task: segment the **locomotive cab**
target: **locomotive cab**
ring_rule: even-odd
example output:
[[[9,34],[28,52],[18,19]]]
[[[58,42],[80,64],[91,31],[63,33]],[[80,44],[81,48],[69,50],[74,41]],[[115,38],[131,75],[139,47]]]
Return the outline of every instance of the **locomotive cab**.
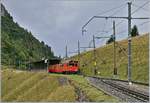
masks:
[[[56,65],[49,66],[49,72],[62,73],[78,73],[79,69],[78,65],[78,61],[68,60],[69,61],[64,61],[60,64],[56,64]]]
[[[69,64],[69,66],[73,66],[77,67],[78,65],[78,61],[70,61]]]

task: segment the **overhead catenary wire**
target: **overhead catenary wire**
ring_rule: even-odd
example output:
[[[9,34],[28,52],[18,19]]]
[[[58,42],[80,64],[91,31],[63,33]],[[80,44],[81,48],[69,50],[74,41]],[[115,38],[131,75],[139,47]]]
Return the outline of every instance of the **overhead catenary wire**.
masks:
[[[104,32],[107,24],[107,18],[106,21],[104,24],[102,32]]]
[[[145,24],[150,22],[150,21],[145,21],[141,23],[136,25],[138,27],[143,26]],[[117,32],[117,34],[120,34],[126,32],[128,30],[124,30]]]
[[[133,14],[135,13],[142,8],[150,2],[150,1],[148,1],[146,2],[138,8],[132,12],[130,13]]]
[[[124,5],[126,4],[122,4],[118,6],[110,9],[97,14],[98,15],[106,14],[107,13],[119,8],[123,6]],[[90,21],[92,21],[95,17],[94,16],[90,18],[85,24],[84,26],[83,24],[82,31],[83,32],[84,32],[84,29],[83,29],[86,25],[90,23]],[[84,33],[82,33],[82,34],[83,34]]]
[[[113,29],[113,27],[110,28],[104,31],[100,31],[96,33],[98,33],[102,32],[107,33],[111,32]],[[122,24],[125,20],[124,19],[122,20],[115,25],[117,27]],[[112,19],[111,18],[111,20],[112,20]]]
[[[137,40],[140,41],[140,45],[139,43],[138,45],[132,44],[132,46],[139,46],[143,51],[145,47],[143,47],[145,42],[146,41],[142,39]],[[143,22],[137,25],[139,28],[139,26],[143,26],[145,24],[150,22],[150,21],[146,21],[144,22]],[[118,33],[119,34],[125,32],[127,30],[124,30]],[[135,40],[137,38],[138,39],[138,37],[134,38]],[[138,49],[138,51],[139,51],[139,50]]]
[[[118,9],[122,7],[124,5],[126,5],[124,3],[116,7],[109,9],[105,11],[101,11],[103,12],[96,14],[98,15],[107,14],[105,13],[111,12],[116,9]]]
[[[128,13],[129,13],[128,17],[115,17],[107,16],[109,17],[103,16],[93,16],[93,18],[88,21],[84,26],[83,25],[82,31],[86,25],[91,21],[92,21],[92,19],[97,18],[107,18],[105,19],[111,18],[116,19],[117,18],[121,18],[128,19],[128,31],[129,29],[128,33],[130,37],[131,22],[131,19],[150,19],[148,17],[146,18],[147,17],[143,18],[142,17],[140,18],[132,18],[131,16],[131,2],[128,2]],[[131,51],[131,44],[130,46],[131,43],[129,39],[129,47],[128,60],[128,64],[127,62],[128,66],[128,79],[130,84],[131,78],[131,71],[130,73],[131,67],[131,57],[130,59]],[[137,12],[140,8],[137,9],[133,12],[132,13],[133,13]],[[126,48],[126,50],[127,50],[127,49]],[[126,60],[127,60],[127,59],[126,58]]]
[[[102,64],[104,60],[100,59],[102,57],[97,55],[102,62]],[[106,51],[105,50],[105,52],[106,52]],[[107,68],[108,68],[108,67],[107,66]]]
[[[116,36],[117,35],[122,34],[123,33],[127,31],[128,30],[124,30],[117,32]]]
[[[131,13],[132,14],[133,14],[142,8],[142,10],[144,6],[150,2],[150,1],[145,2],[143,5],[137,7],[140,7],[138,8]],[[105,31],[105,33],[109,33],[113,28],[112,27],[110,28],[109,29]],[[117,22],[116,27],[118,26],[126,20],[121,20],[122,21],[118,23]],[[114,14],[113,12],[113,16],[115,13],[118,13],[117,10]],[[134,5],[136,4],[131,4]],[[123,5],[122,4],[122,6],[123,6]],[[116,7],[116,9],[117,9],[117,8]],[[120,10],[119,9],[119,11],[120,11]],[[111,14],[111,16],[112,16],[112,15]],[[100,32],[101,32],[101,31],[100,30]]]
[[[123,23],[125,20],[122,20],[116,24],[116,27]],[[113,27],[112,27],[108,29],[107,32],[107,33],[111,32],[112,29],[113,31]]]
[[[125,57],[127,57],[127,52],[126,49],[124,51],[123,47],[121,47],[117,42],[117,46],[118,46],[120,50],[122,50],[124,55],[126,55]],[[142,25],[146,23],[150,22],[150,21],[147,21],[140,24],[141,25]],[[126,31],[127,30],[122,30],[124,31],[118,32],[121,33]],[[120,61],[122,61],[124,59],[122,58]],[[99,57],[101,56],[96,55]],[[141,46],[140,46],[141,48],[143,47]],[[138,60],[140,60],[139,58]],[[101,58],[101,60],[102,60],[102,59]],[[117,34],[118,34],[118,33],[117,33]]]
[[[111,14],[108,16],[113,16],[120,12],[122,9],[120,8],[124,8],[125,5],[121,5],[119,8],[115,8],[119,10],[115,11]],[[102,30],[96,33],[98,33],[102,32],[109,33],[112,29],[113,31],[113,27],[109,28],[109,29],[105,31],[104,29],[106,29],[104,28],[103,29],[103,30]],[[116,26],[118,26],[125,20],[122,20],[122,21],[116,24]],[[107,19],[106,18],[106,22],[107,24]],[[106,24],[104,24],[104,26],[105,27]],[[111,20],[113,21],[112,18]]]
[[[144,22],[139,24],[136,26],[141,26],[145,24],[150,22],[150,21],[146,21]]]
[[[143,7],[141,7],[141,9],[149,13],[149,10]],[[140,6],[136,4],[131,4],[136,7],[140,7]]]
[[[117,14],[121,11],[122,11],[122,8],[123,8],[127,5],[123,5],[122,7],[118,8],[118,10],[117,10],[110,15],[108,16],[113,16]]]

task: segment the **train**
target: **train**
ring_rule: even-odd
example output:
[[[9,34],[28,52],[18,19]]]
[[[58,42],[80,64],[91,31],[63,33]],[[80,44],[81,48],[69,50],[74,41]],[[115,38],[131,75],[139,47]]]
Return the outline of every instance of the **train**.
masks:
[[[51,64],[48,68],[48,72],[51,73],[64,73],[62,74],[66,73],[64,74],[69,73],[74,73],[72,74],[79,73],[80,72],[79,68],[79,64],[78,61],[72,60],[68,60],[61,63],[52,65]]]

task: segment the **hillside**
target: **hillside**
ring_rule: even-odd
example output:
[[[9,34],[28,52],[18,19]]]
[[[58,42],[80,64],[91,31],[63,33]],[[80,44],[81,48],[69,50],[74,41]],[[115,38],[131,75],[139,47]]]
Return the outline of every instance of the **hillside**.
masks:
[[[70,75],[54,74],[50,74],[43,72],[33,72],[17,70],[9,69],[4,69],[2,70],[1,93],[1,98],[3,102],[29,102],[75,102],[80,101],[103,102],[108,101],[106,102],[118,101],[117,99],[111,96],[110,96],[103,92],[98,90],[89,84],[87,80],[83,77],[78,75]]]
[[[32,35],[32,33],[19,26],[19,24],[14,22],[13,19],[2,4],[1,5],[1,15],[2,13],[1,22],[1,48],[1,59],[2,65],[15,65],[22,64],[22,68],[25,68],[25,63],[31,61],[35,61],[40,60],[44,57],[46,58],[50,58],[54,57],[54,55],[52,51],[50,46],[46,45],[43,41],[41,42]]]
[[[148,61],[149,57],[148,52],[149,54],[149,34],[145,34],[145,35],[134,37],[132,39],[132,80],[140,82],[148,83],[149,81],[149,63]],[[106,45],[96,49],[96,54],[97,66],[99,74],[96,75],[103,77],[113,78],[113,43],[110,44]],[[117,41],[116,52],[116,59],[117,57],[116,63],[118,71],[118,78],[127,80],[127,67],[128,61],[127,63],[128,58],[127,55],[128,51],[127,46],[128,48],[128,44],[127,40],[123,40],[121,41]],[[80,58],[80,67],[82,74],[89,75],[94,75],[94,69],[93,55],[93,51],[89,51],[81,53]],[[78,56],[75,56],[71,58],[78,59]]]

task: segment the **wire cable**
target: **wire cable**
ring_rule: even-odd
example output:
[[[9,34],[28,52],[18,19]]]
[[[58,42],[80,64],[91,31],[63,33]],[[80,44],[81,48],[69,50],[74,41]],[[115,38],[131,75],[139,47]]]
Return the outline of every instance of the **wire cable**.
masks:
[[[116,24],[115,27],[116,27],[122,24],[125,20],[122,20]],[[108,32],[106,33],[108,33],[114,28],[112,27],[107,30]]]
[[[149,12],[149,10],[143,7],[140,8],[147,12]],[[140,7],[140,6],[136,4],[131,4],[136,7]]]
[[[116,7],[110,9],[97,14],[98,15],[106,14],[107,13],[119,8],[123,6],[124,5],[126,5],[124,3]]]
[[[98,33],[102,32],[109,33],[112,29],[113,31],[113,27],[112,27],[107,30],[106,31],[104,30],[97,32]],[[120,12],[122,9],[120,9],[116,11],[112,14],[108,16],[112,16]],[[126,20],[121,20],[120,22],[116,24],[116,28],[118,26]],[[125,6],[120,7],[123,8]],[[107,20],[107,19],[106,18],[106,20]],[[111,20],[112,20],[112,19],[111,18]],[[104,26],[105,26],[105,25],[104,24]]]
[[[142,23],[137,25],[137,26],[141,26],[145,24],[150,22],[150,21],[146,21]]]
[[[117,9],[119,10],[117,10],[113,13],[109,16],[113,16],[120,12],[122,9],[123,8],[127,5],[125,5],[119,8]]]
[[[144,7],[142,6],[144,6],[150,2],[150,1],[148,1],[146,2],[138,8],[131,13],[132,14],[133,14],[142,8]]]

